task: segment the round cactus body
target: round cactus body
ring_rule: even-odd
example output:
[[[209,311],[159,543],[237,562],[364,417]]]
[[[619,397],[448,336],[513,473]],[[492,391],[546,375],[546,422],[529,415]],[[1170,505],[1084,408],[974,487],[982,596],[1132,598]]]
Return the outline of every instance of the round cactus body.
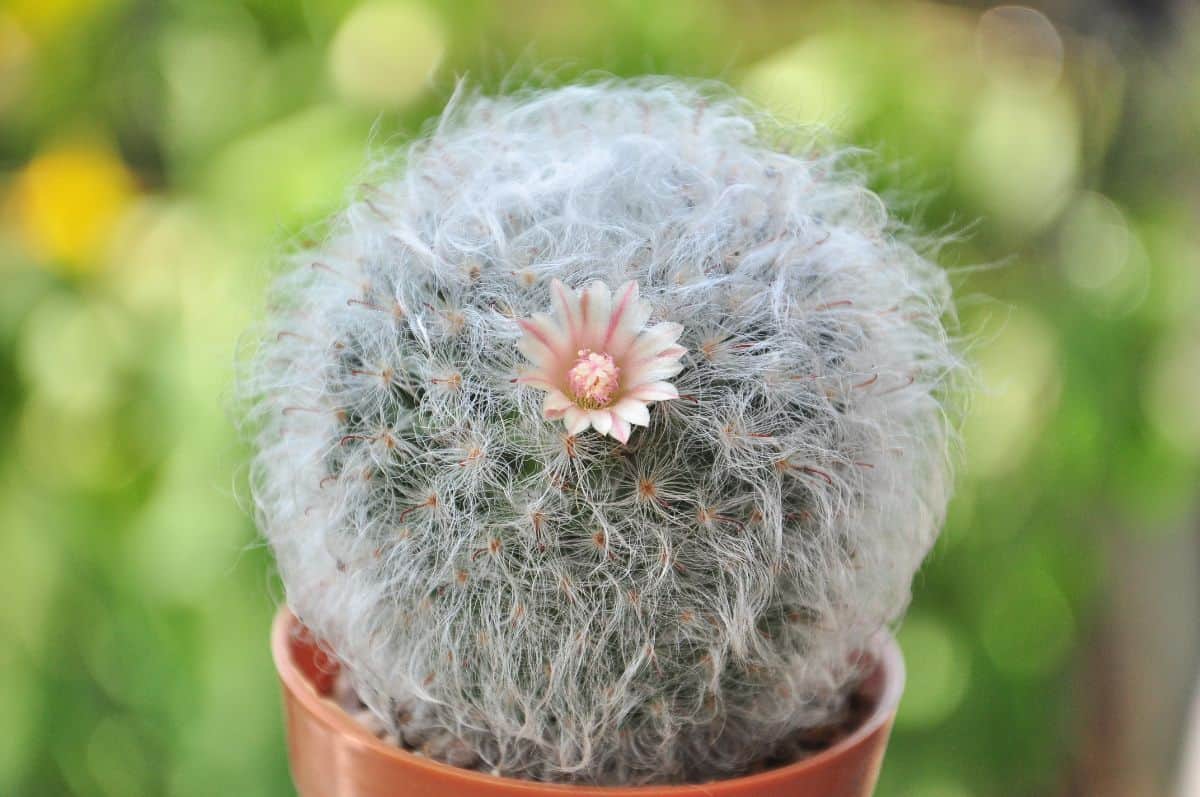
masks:
[[[429,134],[410,146],[337,217],[325,242],[301,252],[277,284],[267,328],[246,380],[257,438],[252,480],[261,526],[276,554],[290,606],[332,649],[376,714],[421,739],[449,739],[504,775],[597,784],[694,781],[738,773],[801,729],[835,720],[859,674],[857,656],[906,606],[912,577],[937,534],[949,493],[948,424],[942,400],[958,361],[945,327],[951,296],[943,270],[913,248],[878,198],[833,154],[802,145],[728,94],[669,81],[611,82],[495,98],[457,96]]]

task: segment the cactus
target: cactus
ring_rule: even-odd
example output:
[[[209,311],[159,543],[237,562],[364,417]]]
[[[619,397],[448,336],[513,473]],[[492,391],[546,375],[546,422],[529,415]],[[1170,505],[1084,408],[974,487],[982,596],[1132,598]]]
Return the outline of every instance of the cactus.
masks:
[[[903,614],[914,573],[936,537],[950,491],[952,420],[946,401],[961,365],[948,328],[952,312],[948,280],[836,150],[773,121],[721,87],[657,80],[600,82],[489,98],[460,89],[425,135],[383,166],[331,225],[323,242],[298,251],[275,285],[270,312],[242,384],[255,441],[252,482],[260,527],[275,552],[290,607],[335,653],[365,704],[393,731],[510,776],[598,784],[698,781],[741,773],[802,730],[837,721],[878,633]]]

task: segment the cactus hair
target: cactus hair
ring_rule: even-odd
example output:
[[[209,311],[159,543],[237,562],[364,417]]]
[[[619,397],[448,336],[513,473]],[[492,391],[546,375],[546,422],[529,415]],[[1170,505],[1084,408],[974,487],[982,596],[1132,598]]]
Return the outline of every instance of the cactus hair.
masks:
[[[800,730],[835,720],[861,674],[860,658],[907,606],[912,578],[940,529],[952,483],[950,390],[961,367],[953,336],[953,300],[945,272],[868,187],[843,152],[762,114],[724,88],[664,79],[639,79],[486,96],[461,88],[425,134],[389,159],[335,219],[323,241],[294,252],[271,292],[271,307],[241,383],[256,447],[251,483],[260,527],[275,553],[290,607],[334,652],[367,705],[388,725],[453,739],[498,773],[541,780],[604,784],[696,781],[737,774]],[[519,320],[547,310],[552,279],[571,287],[636,281],[655,321],[682,324],[678,399],[656,403],[625,445],[591,430],[572,437],[542,414],[541,393],[520,382]]]

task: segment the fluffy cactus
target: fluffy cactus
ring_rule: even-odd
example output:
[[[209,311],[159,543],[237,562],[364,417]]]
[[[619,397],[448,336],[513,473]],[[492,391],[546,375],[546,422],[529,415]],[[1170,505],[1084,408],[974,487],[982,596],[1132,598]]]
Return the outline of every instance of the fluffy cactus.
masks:
[[[256,438],[253,484],[261,528],[275,551],[291,608],[338,656],[363,699],[389,726],[471,753],[494,771],[518,777],[603,784],[693,781],[736,774],[797,732],[836,719],[859,674],[856,656],[906,607],[911,579],[939,529],[949,492],[945,390],[959,366],[945,327],[951,296],[944,273],[910,245],[883,205],[833,154],[797,144],[797,132],[777,127],[722,90],[667,81],[610,82],[489,99],[459,94],[425,137],[410,146],[336,218],[324,243],[301,252],[276,285],[270,317],[246,380]]]

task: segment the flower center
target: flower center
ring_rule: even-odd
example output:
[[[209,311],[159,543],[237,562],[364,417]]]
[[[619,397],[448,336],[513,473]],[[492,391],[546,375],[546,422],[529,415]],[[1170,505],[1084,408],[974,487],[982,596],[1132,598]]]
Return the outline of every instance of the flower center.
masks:
[[[584,349],[578,351],[578,358],[567,375],[568,383],[574,398],[579,405],[588,409],[596,409],[607,406],[612,400],[619,386],[619,369],[610,355]]]

